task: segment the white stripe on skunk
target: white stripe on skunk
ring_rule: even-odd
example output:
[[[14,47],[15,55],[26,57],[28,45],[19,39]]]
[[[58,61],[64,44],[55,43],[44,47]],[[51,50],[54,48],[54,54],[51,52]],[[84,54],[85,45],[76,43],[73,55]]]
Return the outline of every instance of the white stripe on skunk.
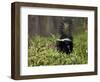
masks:
[[[68,38],[63,38],[65,39],[57,39],[57,41],[72,41],[72,40]]]

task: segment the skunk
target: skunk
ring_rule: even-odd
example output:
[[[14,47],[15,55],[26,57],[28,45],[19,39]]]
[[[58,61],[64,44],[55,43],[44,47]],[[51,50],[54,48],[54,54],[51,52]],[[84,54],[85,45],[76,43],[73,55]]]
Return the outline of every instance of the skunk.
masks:
[[[72,52],[73,48],[73,40],[72,36],[69,36],[63,35],[59,38],[61,39],[57,39],[57,50],[64,53],[69,54]]]

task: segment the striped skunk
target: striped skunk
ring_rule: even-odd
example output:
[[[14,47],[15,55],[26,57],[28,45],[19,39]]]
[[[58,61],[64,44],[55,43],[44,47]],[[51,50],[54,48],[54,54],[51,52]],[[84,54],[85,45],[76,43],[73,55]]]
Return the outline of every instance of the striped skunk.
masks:
[[[73,48],[73,42],[72,31],[73,23],[72,18],[64,18],[60,24],[59,22],[59,31],[60,37],[61,38],[57,39],[57,45],[56,43],[57,49],[57,50],[64,53],[69,54],[72,52]]]
[[[63,35],[59,38],[61,39],[57,39],[57,50],[64,53],[69,54],[72,52],[73,48],[73,40],[72,36]]]

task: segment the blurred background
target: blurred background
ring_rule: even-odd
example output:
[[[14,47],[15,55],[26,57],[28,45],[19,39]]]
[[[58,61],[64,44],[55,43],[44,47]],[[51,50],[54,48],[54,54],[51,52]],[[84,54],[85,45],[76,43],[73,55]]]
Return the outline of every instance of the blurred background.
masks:
[[[28,32],[29,36],[28,34],[29,38],[30,38],[35,35],[50,36],[52,34],[56,34],[54,35],[59,34],[60,34],[63,29],[65,33],[66,31],[66,34],[72,34],[70,35],[75,34],[80,34],[82,32],[87,31],[87,21],[88,19],[84,17],[62,17],[58,16],[60,17],[54,16],[42,16],[28,15]],[[68,25],[69,24],[71,25]]]

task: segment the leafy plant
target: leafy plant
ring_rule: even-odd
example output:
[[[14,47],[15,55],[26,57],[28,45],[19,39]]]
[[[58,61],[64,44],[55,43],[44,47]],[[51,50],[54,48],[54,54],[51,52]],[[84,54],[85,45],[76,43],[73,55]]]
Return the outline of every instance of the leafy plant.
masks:
[[[87,49],[87,33],[86,32],[82,33],[78,34],[80,35],[76,35],[72,36],[74,37],[73,43],[74,42],[73,52],[69,54],[64,53],[57,51],[55,44],[56,46],[56,39],[59,37],[56,35],[51,35],[51,37],[35,36],[30,40],[29,39],[29,44],[30,44],[28,48],[28,66],[34,66],[49,65],[65,65],[80,64],[84,64],[88,63],[88,55],[86,51]]]

